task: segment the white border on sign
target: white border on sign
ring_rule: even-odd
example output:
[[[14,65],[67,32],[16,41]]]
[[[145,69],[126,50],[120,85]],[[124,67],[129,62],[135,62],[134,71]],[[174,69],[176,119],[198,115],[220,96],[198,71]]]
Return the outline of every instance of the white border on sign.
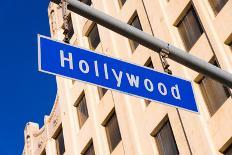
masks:
[[[41,71],[42,71],[41,62],[41,50],[40,37],[41,37],[39,33],[37,36],[38,42],[38,70]]]

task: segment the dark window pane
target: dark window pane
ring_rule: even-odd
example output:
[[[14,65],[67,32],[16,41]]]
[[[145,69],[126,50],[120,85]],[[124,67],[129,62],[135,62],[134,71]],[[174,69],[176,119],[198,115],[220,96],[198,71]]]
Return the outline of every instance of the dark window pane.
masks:
[[[96,50],[96,48],[100,42],[100,39],[98,29],[96,24],[95,24],[89,34],[88,37],[90,48],[94,50],[95,48]]]
[[[232,155],[232,143],[226,150],[224,153],[224,155]]]
[[[186,15],[181,22],[177,26],[180,33],[182,39],[187,50],[190,50],[192,47],[196,42],[199,38],[203,32],[202,28],[195,12],[193,8],[191,8],[187,13]]]
[[[63,131],[61,130],[55,139],[56,140],[57,154],[59,155],[63,155],[65,152],[64,140],[63,135]]]
[[[126,0],[119,0],[119,3],[121,7],[125,4]]]
[[[111,152],[112,152],[121,140],[121,136],[117,120],[116,114],[114,113],[110,119],[108,121],[105,127],[106,128],[106,132],[109,145],[110,151]]]
[[[67,25],[64,23],[62,27],[64,30],[63,34],[66,35],[68,36],[66,37],[65,37],[64,41],[67,42],[69,42],[72,37],[74,33],[73,25],[71,15],[70,13],[68,16],[67,23]]]
[[[98,86],[98,90],[100,99],[104,96],[107,91],[107,89],[99,87]]]
[[[68,25],[68,38],[71,39],[74,33],[73,24],[72,22],[71,15],[69,16]]]
[[[178,155],[179,153],[175,140],[171,127],[171,126],[169,121],[164,124],[164,125],[156,135],[155,137],[158,147],[160,154],[161,155]]]
[[[154,68],[151,58],[149,58],[145,65],[145,66],[150,68],[153,69],[154,69]],[[149,100],[145,100],[146,107],[147,106],[152,102]]]
[[[152,102],[149,100],[143,100],[145,101],[145,105],[147,106]]]
[[[79,0],[82,2],[90,6],[92,3],[92,1],[90,0]]]
[[[200,87],[204,97],[206,103],[209,111],[212,116],[219,108],[220,108],[230,95],[230,93],[228,89],[220,83],[208,77],[204,77],[200,83]],[[218,67],[218,66],[215,60],[214,65]]]
[[[136,28],[142,31],[143,31],[142,28],[138,15],[136,15],[133,19],[131,23],[129,24]],[[133,52],[138,46],[139,45],[138,42],[130,40],[129,40],[131,47],[131,48]]]
[[[154,68],[152,61],[150,60],[148,64],[145,66],[151,68],[151,69],[155,69]]]
[[[228,1],[229,0],[209,0],[209,2],[215,14],[216,16],[224,6]]]
[[[77,105],[77,111],[79,123],[79,124],[81,128],[87,119],[89,117],[87,108],[85,94],[81,99],[80,101]]]
[[[42,155],[46,155],[46,153],[45,149],[44,149],[41,154]]]
[[[94,146],[92,142],[91,144],[88,148],[83,155],[95,155]]]

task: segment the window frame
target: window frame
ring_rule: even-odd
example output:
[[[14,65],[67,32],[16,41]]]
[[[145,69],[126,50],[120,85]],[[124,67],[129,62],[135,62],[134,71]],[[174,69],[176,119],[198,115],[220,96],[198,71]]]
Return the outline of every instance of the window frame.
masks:
[[[149,57],[144,65],[146,67],[151,68],[149,69],[154,69],[154,65],[152,60],[151,57]],[[146,107],[153,101],[149,100],[145,100],[147,99],[144,100]],[[152,67],[150,65],[151,63]]]
[[[129,25],[133,26],[133,27],[139,29],[137,30],[143,31],[143,28],[138,14],[137,11],[135,11],[128,23]],[[132,53],[135,51],[140,44],[137,42],[130,39],[129,38],[129,42]],[[141,28],[138,28],[134,26],[133,25],[133,23],[136,19],[137,16],[139,27]],[[137,45],[135,48],[136,43]]]
[[[232,50],[232,40],[228,45],[231,50]]]
[[[199,17],[193,5],[192,5],[185,14],[182,18],[178,23],[176,26],[178,30],[180,37],[185,48],[188,52],[189,52],[199,39],[202,35],[204,33],[204,29],[202,25]],[[183,25],[186,24],[182,22],[184,22],[184,20],[186,20],[192,16],[187,16],[191,11],[193,15],[194,20],[195,18],[195,23],[198,27],[200,29],[198,29],[200,33],[200,35],[196,37],[197,39],[195,41],[191,40],[187,43],[186,38],[188,41],[188,38],[189,40],[188,35],[190,38],[194,37],[189,35],[195,34],[195,32],[189,31],[184,31],[184,35],[182,30],[181,32],[181,27],[179,27],[183,24]],[[188,28],[183,26],[184,29],[186,29]],[[190,42],[194,41],[192,42],[195,42],[191,44]],[[186,37],[183,36],[188,36],[185,38]],[[194,36],[195,38],[195,35]]]
[[[163,142],[159,142],[159,138],[156,137],[160,135],[157,134],[161,134],[161,132],[166,126],[167,124],[169,128],[171,133],[172,140],[175,140],[173,141],[174,143],[175,148],[177,152],[178,155],[180,153],[177,145],[175,137],[173,131],[170,121],[167,116],[166,116],[162,122],[162,124],[160,124],[160,127],[154,135],[154,137],[157,147],[158,151],[160,155],[163,155],[164,150],[162,148],[160,143],[161,143]],[[171,140],[169,139],[168,139],[169,141]]]
[[[101,42],[100,35],[97,24],[95,23],[93,23],[90,28],[86,36],[88,39],[88,43],[91,50],[95,50],[99,45]],[[97,37],[99,41],[96,46],[95,48],[92,43],[91,36],[90,37],[91,33],[92,31],[93,33],[94,28],[96,28],[97,36]]]
[[[89,117],[89,113],[88,110],[86,97],[84,91],[83,91],[81,95],[80,95],[75,103],[76,110],[79,127],[81,129],[84,125],[86,121],[87,121]],[[81,120],[81,116],[82,118],[81,113],[80,111],[79,113],[78,107],[79,109],[78,105],[79,107],[83,99],[85,99],[85,107],[84,108],[87,113],[87,118],[83,120]]]
[[[232,144],[230,144],[225,150],[224,152],[223,150],[223,154],[226,155],[230,155],[232,153]],[[230,153],[230,154],[226,154],[229,153]]]
[[[93,148],[94,155],[95,155],[95,150],[93,140],[91,139],[85,147],[82,152],[81,155],[86,155],[86,154],[89,150],[92,146]]]
[[[121,132],[120,130],[118,121],[117,116],[115,111],[113,111],[109,118],[107,120],[104,126],[105,128],[106,135],[109,148],[110,152],[111,153],[112,153],[122,140]],[[119,136],[118,139],[117,141],[116,139],[116,143],[118,144],[112,144],[113,139],[112,141],[111,137],[112,139],[109,127],[107,127],[112,120],[112,119],[117,119],[116,120],[116,124],[117,123],[116,129],[114,129],[114,131],[116,130],[117,131]],[[115,120],[113,120],[114,122]]]
[[[40,155],[46,155],[46,149],[44,148],[41,153]]]
[[[108,89],[101,87],[97,87],[100,100],[103,98],[106,93],[107,93]]]
[[[74,28],[72,19],[71,12],[68,17],[68,33],[67,34],[69,38],[70,41],[71,39],[74,35]],[[70,30],[71,27],[71,32]],[[71,23],[70,24],[70,22],[71,22]]]
[[[125,0],[125,2],[122,2],[122,0],[118,0],[118,2],[121,9],[123,6],[124,6],[127,0]]]
[[[63,132],[62,123],[58,128],[56,132],[53,137],[53,138],[55,141],[56,147],[56,151],[57,155],[62,155],[65,154],[66,150],[65,145],[65,141]],[[60,148],[60,144],[58,140],[58,138],[61,133],[62,133],[62,137],[64,146],[64,150],[63,154],[61,154],[61,153],[60,150],[61,152]]]
[[[220,108],[225,103],[227,99],[231,97],[231,91],[227,87],[216,81],[208,77],[203,76],[199,82],[198,82],[202,96],[204,100],[208,111],[210,116],[212,117]],[[206,80],[204,79],[209,80],[212,82],[215,82],[216,84],[220,84],[220,85],[224,91],[225,94],[223,94],[227,97],[223,103],[217,103],[220,104],[217,108],[215,108],[216,106],[211,104],[214,104],[210,102],[208,93],[210,92],[207,92],[207,88],[205,86],[203,82],[203,80]],[[215,66],[220,68],[219,62],[218,64],[216,57],[212,62],[214,63],[211,63]],[[213,106],[215,107],[212,107]]]
[[[208,0],[208,1],[213,12],[216,17],[221,10],[222,10],[229,0],[228,0],[224,3],[224,1],[222,2],[225,4],[219,5],[221,4],[216,4],[218,3],[214,0]]]

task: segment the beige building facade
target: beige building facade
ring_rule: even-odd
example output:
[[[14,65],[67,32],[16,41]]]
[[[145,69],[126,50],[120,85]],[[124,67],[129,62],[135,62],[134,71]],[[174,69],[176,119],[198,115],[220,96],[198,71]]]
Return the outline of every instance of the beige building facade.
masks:
[[[185,67],[167,58],[172,74],[192,81],[199,110],[199,114],[142,99],[80,82],[56,76],[57,86],[57,96],[50,114],[44,118],[44,126],[40,129],[38,124],[29,122],[24,129],[25,143],[23,155],[94,155],[160,155],[174,155],[178,154],[185,155],[232,155],[232,105],[231,90],[217,82]],[[82,0],[82,2],[106,13],[145,32],[157,37],[189,52],[189,53],[232,73],[232,0]],[[159,54],[144,47],[93,22],[70,11],[68,24],[70,29],[67,33],[71,44],[94,50],[100,53],[138,64],[146,66],[162,72],[164,71]],[[62,9],[58,4],[50,3],[48,9],[49,20],[52,38],[60,41],[64,40]]]

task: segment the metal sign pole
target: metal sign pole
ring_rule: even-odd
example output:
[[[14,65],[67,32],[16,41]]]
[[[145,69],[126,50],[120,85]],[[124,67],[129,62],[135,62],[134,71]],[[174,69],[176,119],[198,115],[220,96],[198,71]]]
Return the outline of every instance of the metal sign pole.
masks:
[[[203,74],[231,88],[232,88],[232,74],[221,69],[198,58],[181,49],[174,46],[153,36],[146,33],[137,29],[132,26],[117,19],[87,5],[79,1],[75,0],[66,0],[68,3],[68,9],[105,27],[115,32],[135,41],[144,46],[158,53],[162,52],[164,50],[169,52],[168,57],[173,60],[193,70]],[[59,3],[59,0],[51,0],[56,3]]]

